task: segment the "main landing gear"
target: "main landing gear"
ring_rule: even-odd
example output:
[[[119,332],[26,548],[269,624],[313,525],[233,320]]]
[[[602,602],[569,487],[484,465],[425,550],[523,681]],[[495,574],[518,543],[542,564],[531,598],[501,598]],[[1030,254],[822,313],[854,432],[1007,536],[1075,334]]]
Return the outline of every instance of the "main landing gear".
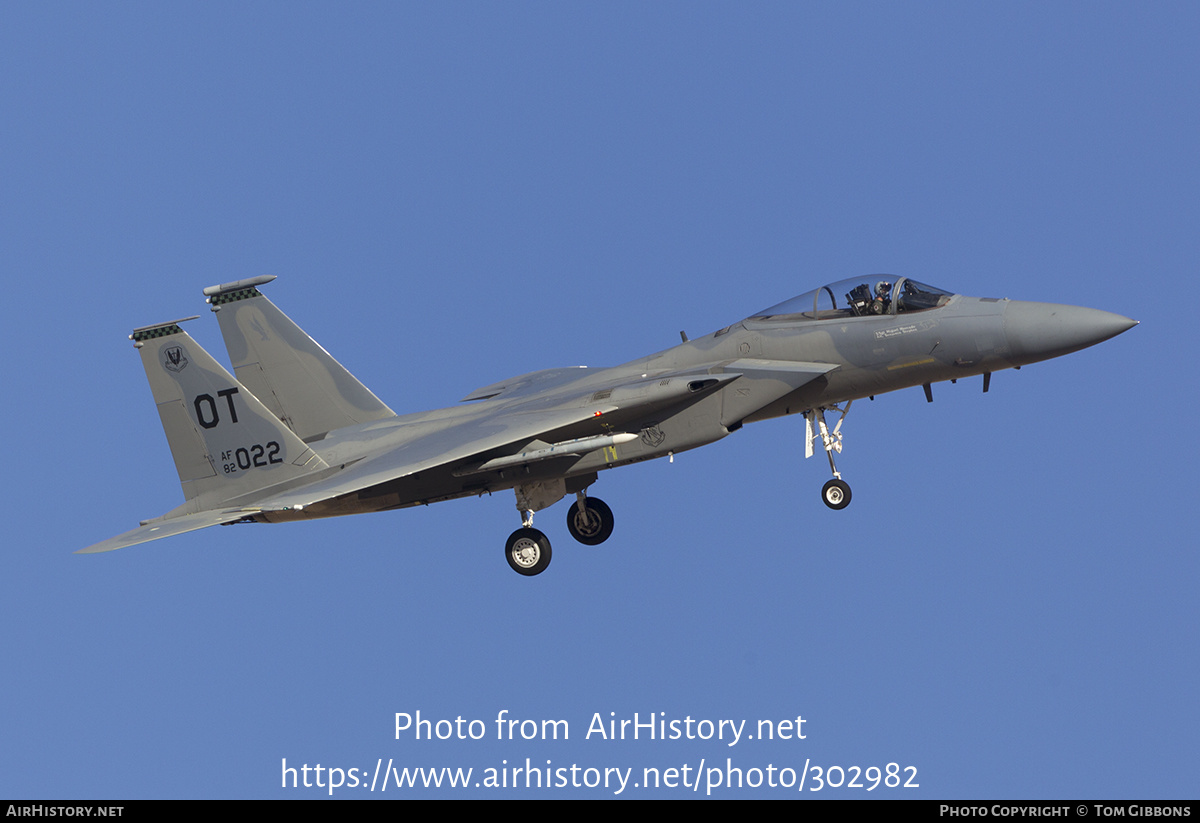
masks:
[[[582,544],[593,546],[601,544],[611,535],[614,525],[614,518],[611,509],[600,499],[587,497],[581,492],[576,503],[569,508],[567,514],[567,528],[572,537]]]
[[[809,410],[804,413],[806,424],[806,458],[814,455],[814,443],[819,437],[827,454],[834,477],[823,485],[821,493],[822,500],[830,509],[839,510],[848,506],[851,500],[851,490],[849,484],[842,480],[834,461],[833,452],[842,453],[842,436],[840,429],[853,401],[848,401],[842,409],[837,406],[823,407]],[[830,430],[824,417],[827,411],[837,412],[839,416],[836,425]]]
[[[520,575],[531,576],[539,574],[549,566],[552,555],[551,544],[546,535],[532,526],[534,512],[557,501],[564,495],[553,496],[553,490],[526,486],[517,488],[517,505],[522,514],[522,527],[513,532],[506,543],[505,554],[510,567]],[[567,528],[572,537],[584,545],[600,545],[611,535],[614,527],[614,517],[610,507],[600,499],[586,496],[585,489],[576,493],[577,500],[569,508],[567,514]]]
[[[542,532],[531,527],[523,527],[513,532],[506,543],[506,557],[511,568],[518,573],[527,576],[538,575],[548,567],[552,555],[550,542]]]

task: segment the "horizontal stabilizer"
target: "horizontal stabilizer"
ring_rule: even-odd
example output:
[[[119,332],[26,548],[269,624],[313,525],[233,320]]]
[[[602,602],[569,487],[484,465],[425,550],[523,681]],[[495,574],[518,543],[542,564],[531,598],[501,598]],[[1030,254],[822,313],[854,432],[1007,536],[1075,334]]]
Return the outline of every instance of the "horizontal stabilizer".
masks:
[[[101,553],[184,533],[215,525],[235,522],[247,516],[247,512],[234,510],[207,511],[151,523],[76,552],[74,553]]]

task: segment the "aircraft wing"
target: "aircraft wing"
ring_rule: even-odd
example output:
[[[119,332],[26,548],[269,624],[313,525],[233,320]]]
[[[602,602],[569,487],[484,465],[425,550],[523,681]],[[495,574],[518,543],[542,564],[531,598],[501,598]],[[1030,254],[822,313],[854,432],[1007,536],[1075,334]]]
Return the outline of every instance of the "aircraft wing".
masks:
[[[379,455],[361,460],[338,473],[296,489],[265,497],[262,493],[245,495],[221,508],[151,521],[138,528],[80,550],[75,553],[102,553],[217,525],[232,523],[257,513],[300,507],[353,492],[517,442],[524,443],[540,434],[591,418],[605,407],[519,412],[474,418],[414,439]]]
[[[505,457],[541,438],[553,439],[557,431],[595,421],[594,437],[617,433],[655,411],[688,406],[741,380],[753,388],[740,391],[736,406],[758,407],[837,367],[831,364],[813,363],[800,364],[742,358],[678,371],[648,373],[569,389],[569,377],[587,374],[583,369],[558,370],[537,374],[530,383],[543,383],[543,392],[529,392],[528,375],[506,383],[516,396],[527,397],[451,421],[420,421],[410,424],[424,431],[374,453],[348,461],[340,471],[331,457],[331,466],[316,472],[312,480],[293,477],[276,486],[246,491],[207,511],[159,519],[78,552],[83,553],[104,552],[216,525],[232,523],[255,514],[295,510],[442,467]],[[601,426],[596,418],[612,421],[609,427]],[[735,420],[744,412],[727,409]],[[490,388],[474,394],[490,394]]]
[[[493,450],[516,444],[522,445],[550,431],[593,419],[598,411],[603,413],[614,407],[593,407],[549,410],[511,411],[473,418],[410,440],[377,456],[365,458],[328,478],[258,501],[255,506],[263,510],[278,510],[305,506],[483,454]]]
[[[328,478],[255,502],[265,511],[302,507],[449,464],[479,458],[504,447],[521,446],[548,433],[603,416],[616,421],[633,414],[642,415],[654,409],[686,405],[722,389],[742,377],[764,385],[753,402],[762,405],[834,369],[836,365],[820,363],[788,364],[765,360],[743,359],[694,369],[623,380],[610,389],[597,391],[592,397],[606,396],[595,403],[555,409],[503,409],[466,420],[410,440],[377,456],[368,457]],[[542,372],[556,382],[567,373],[580,374],[576,369]]]

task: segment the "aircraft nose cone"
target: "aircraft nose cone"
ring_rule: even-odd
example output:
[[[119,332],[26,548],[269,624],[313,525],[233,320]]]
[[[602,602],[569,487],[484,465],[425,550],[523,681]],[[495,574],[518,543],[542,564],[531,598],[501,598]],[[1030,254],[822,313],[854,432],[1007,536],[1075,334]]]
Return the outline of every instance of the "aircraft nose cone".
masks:
[[[1094,345],[1117,335],[1135,326],[1139,322],[1117,314],[1099,310],[1067,305],[1016,301],[1010,301],[1005,310],[1004,324],[1008,343],[1014,358],[1026,362],[1033,362],[1062,355]]]

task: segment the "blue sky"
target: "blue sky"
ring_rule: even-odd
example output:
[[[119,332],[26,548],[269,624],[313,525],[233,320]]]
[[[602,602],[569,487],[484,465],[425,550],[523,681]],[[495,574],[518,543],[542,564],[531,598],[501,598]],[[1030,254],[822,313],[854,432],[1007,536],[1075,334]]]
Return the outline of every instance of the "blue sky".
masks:
[[[373,772],[377,764],[483,770],[525,765],[591,769],[697,768],[916,767],[916,789],[829,788],[803,796],[1194,798],[1198,752],[1194,434],[1198,349],[1189,321],[1197,266],[1200,12],[1188,3],[648,4],[55,4],[6,4],[0,12],[0,261],[4,279],[5,564],[0,586],[0,795],[35,797],[322,797],[327,789],[282,789],[282,763]],[[200,293],[205,285],[275,273],[268,295],[399,413],[452,405],[476,387],[537,368],[615,364],[712,330],[828,281],[881,270],[965,294],[1088,305],[1139,319],[1141,326],[1093,349],[994,377],[987,396],[975,380],[886,395],[853,407],[839,467],[855,489],[850,509],[832,513],[817,497],[828,466],[803,457],[803,420],[763,421],[705,449],[604,474],[592,491],[615,509],[616,533],[602,548],[574,545],[561,503],[536,517],[557,548],[552,567],[537,579],[518,578],[503,561],[503,541],[519,523],[511,494],[308,524],[210,529],[97,557],[72,554],[183,501],[129,330],[197,313],[188,331],[222,359],[220,336]],[[632,717],[718,721],[805,719],[805,740],[585,740],[592,717]],[[396,740],[394,715],[419,711],[423,718],[483,720],[485,740]],[[611,786],[526,790],[335,790],[334,797],[613,796]],[[567,720],[570,740],[495,740],[498,713],[514,719]],[[794,787],[721,788],[711,796],[800,796]],[[628,787],[622,796],[704,796],[701,789]]]

